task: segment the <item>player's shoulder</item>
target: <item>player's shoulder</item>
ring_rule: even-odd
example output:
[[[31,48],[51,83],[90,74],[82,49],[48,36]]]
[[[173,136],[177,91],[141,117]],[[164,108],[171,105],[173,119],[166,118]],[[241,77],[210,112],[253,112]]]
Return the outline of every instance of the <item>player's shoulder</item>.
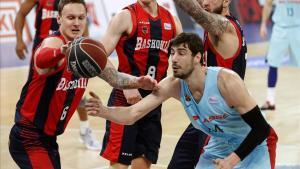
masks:
[[[131,13],[128,9],[124,9],[122,10],[113,16],[111,22],[124,23],[126,24],[127,23],[131,21]]]
[[[239,84],[243,83],[243,81],[237,73],[230,69],[224,68],[222,68],[218,74],[218,86],[221,86],[227,89],[232,88],[234,88],[235,85],[239,85]]]
[[[175,76],[169,76],[165,78],[160,82],[165,83],[172,84],[180,82],[179,81],[179,79],[174,77]]]
[[[58,48],[64,44],[64,41],[60,38],[57,36],[50,36],[46,38],[45,38],[42,43],[42,46],[45,47],[49,47]]]

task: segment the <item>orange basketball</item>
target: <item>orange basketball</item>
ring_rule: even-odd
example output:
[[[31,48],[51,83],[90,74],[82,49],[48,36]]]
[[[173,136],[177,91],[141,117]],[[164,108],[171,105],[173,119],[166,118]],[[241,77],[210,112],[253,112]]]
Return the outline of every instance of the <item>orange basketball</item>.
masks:
[[[69,70],[76,75],[80,77],[89,78],[94,77],[100,75],[102,70],[105,68],[107,61],[107,54],[103,45],[101,42],[88,38],[82,37],[81,38],[75,39],[70,45],[70,46],[67,51],[68,65]]]

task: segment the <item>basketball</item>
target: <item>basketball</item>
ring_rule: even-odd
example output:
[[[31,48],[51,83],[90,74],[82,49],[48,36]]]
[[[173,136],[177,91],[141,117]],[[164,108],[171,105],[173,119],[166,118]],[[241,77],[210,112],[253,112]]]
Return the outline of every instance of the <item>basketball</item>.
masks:
[[[68,63],[67,61],[68,67],[68,69],[74,74],[79,77],[90,78],[97,76],[98,76],[105,67],[107,62],[107,55],[104,46],[99,42],[89,38],[82,37],[80,38],[74,39],[74,40],[70,45],[66,52]]]

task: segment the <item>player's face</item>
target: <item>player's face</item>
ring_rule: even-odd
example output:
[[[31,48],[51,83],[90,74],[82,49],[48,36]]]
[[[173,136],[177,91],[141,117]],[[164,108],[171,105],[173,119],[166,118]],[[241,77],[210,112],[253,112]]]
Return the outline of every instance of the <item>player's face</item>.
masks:
[[[74,38],[82,36],[86,26],[86,10],[83,4],[77,3],[72,3],[65,5],[61,13],[62,14],[58,16],[58,22],[60,25],[60,30],[63,35],[68,39],[66,40],[73,40]]]
[[[202,7],[207,11],[212,13],[221,14],[223,10],[223,4],[224,0],[198,0],[198,2],[202,1]]]
[[[192,52],[191,52],[186,44],[181,44],[178,46],[172,46],[171,49],[171,53],[170,53],[172,60],[173,76],[181,79],[185,79],[189,77],[189,75],[193,72],[194,68],[194,58],[196,58],[192,56]]]

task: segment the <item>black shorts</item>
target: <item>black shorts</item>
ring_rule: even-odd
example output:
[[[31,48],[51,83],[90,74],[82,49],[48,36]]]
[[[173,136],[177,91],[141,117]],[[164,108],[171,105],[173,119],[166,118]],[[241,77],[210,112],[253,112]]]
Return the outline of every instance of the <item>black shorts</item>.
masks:
[[[12,128],[10,132],[9,139],[9,151],[13,159],[20,168],[25,169],[42,169],[47,168],[60,169],[61,167],[60,160],[60,156],[58,150],[58,146],[56,142],[56,137],[47,136],[42,133],[35,128],[30,126],[30,127],[27,126],[25,127],[18,124],[15,124]]]
[[[155,109],[132,125],[120,125],[107,120],[106,125],[106,131],[103,140],[103,147],[101,151],[101,156],[112,162],[123,163],[121,164],[130,165],[132,160],[139,157],[143,156],[149,160],[154,164],[156,164],[158,158],[158,154],[160,146],[162,133],[161,118],[161,105]],[[129,106],[126,101],[121,90],[116,90],[114,89],[111,94],[108,104],[108,106]],[[141,95],[144,97],[146,92],[140,91]]]
[[[168,169],[191,169],[195,168],[196,164],[197,164],[200,157],[200,155],[203,151],[203,148],[207,143],[210,137],[200,130],[194,128],[192,124],[190,122],[190,124],[186,129],[178,141],[171,160],[168,166]]]

